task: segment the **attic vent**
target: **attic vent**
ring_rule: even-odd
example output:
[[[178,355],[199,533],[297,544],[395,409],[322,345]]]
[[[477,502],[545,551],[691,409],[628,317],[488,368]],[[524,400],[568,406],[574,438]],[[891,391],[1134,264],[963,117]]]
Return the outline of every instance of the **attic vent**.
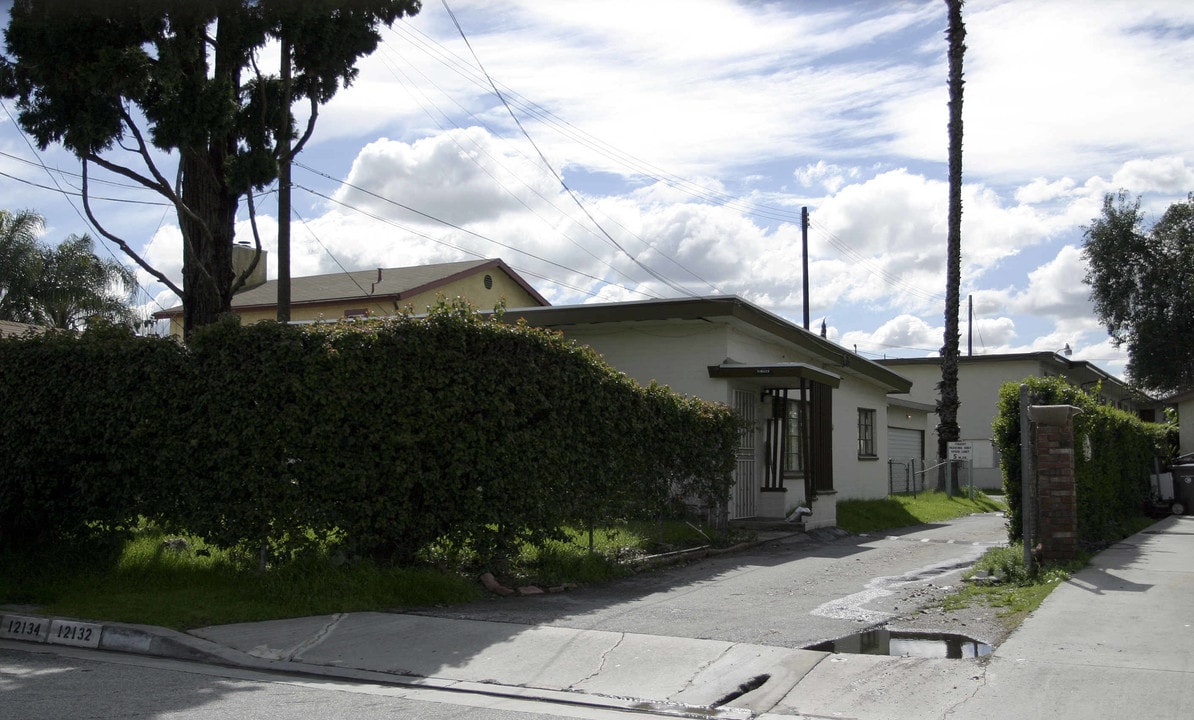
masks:
[[[483,281],[485,289],[490,290],[493,286],[493,280],[492,276],[487,274],[484,277]]]

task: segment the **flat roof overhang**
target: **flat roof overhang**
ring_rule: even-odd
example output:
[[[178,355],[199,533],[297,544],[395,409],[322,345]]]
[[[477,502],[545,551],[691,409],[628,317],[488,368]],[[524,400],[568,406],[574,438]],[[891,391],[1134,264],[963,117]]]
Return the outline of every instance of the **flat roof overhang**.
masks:
[[[788,362],[788,363],[754,364],[725,363],[708,367],[709,377],[714,379],[747,378],[762,380],[803,379],[836,388],[840,387],[841,377],[805,363]]]

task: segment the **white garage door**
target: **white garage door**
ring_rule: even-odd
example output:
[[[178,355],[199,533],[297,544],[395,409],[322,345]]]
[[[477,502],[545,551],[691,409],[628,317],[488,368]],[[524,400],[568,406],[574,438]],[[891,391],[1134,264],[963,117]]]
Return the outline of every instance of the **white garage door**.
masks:
[[[924,431],[901,428],[889,428],[889,458],[898,462],[902,462],[911,458],[923,462],[924,454]]]

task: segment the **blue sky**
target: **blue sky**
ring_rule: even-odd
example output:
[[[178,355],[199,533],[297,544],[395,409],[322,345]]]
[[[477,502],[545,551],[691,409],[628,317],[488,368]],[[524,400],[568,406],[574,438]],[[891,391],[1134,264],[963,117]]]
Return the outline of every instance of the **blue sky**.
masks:
[[[825,318],[831,338],[869,357],[932,355],[942,344],[946,226],[946,9],[942,0],[876,2],[680,0],[510,2],[448,1],[477,57],[473,57],[441,1],[427,0],[420,15],[383,31],[384,46],[360,64],[360,78],[323,108],[313,140],[294,169],[293,275],[488,257],[504,258],[554,304],[734,294],[801,322],[800,207],[810,208],[811,315],[815,328]],[[1194,189],[1194,4],[1181,0],[972,0],[966,4],[962,350],[967,341],[966,296],[974,296],[974,353],[1057,350],[1069,343],[1075,355],[1121,374],[1126,354],[1110,345],[1090,306],[1080,251],[1083,227],[1099,214],[1103,194],[1123,188],[1141,197],[1152,219]],[[90,230],[56,186],[77,187],[78,162],[58,147],[36,153],[5,113],[0,116],[0,178],[6,209],[34,209],[47,217],[47,243]],[[104,194],[138,202],[96,202],[99,218],[168,274],[179,276],[181,244],[174,215],[147,193],[112,185]],[[276,233],[274,194],[257,199],[263,242],[272,250]],[[139,302],[151,310],[177,302],[145,274]],[[529,141],[477,65],[500,87]]]

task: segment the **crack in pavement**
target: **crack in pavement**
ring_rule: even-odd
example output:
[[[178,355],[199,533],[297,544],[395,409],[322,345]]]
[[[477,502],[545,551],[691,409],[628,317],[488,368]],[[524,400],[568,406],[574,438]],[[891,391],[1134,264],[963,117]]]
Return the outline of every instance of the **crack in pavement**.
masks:
[[[964,705],[975,698],[978,692],[987,685],[987,676],[989,667],[985,664],[980,675],[981,681],[968,696],[962,699],[950,706],[942,713],[941,720],[945,720]]]
[[[347,616],[347,613],[337,613],[328,624],[312,637],[296,646],[286,659],[289,661],[301,661],[301,657],[303,653],[316,647],[329,637],[334,628]]]
[[[596,670],[569,686],[567,690],[576,690],[579,686],[601,674],[604,669],[610,655],[618,649],[622,645],[626,638],[626,633],[618,633],[618,641],[601,654],[600,662]]]

